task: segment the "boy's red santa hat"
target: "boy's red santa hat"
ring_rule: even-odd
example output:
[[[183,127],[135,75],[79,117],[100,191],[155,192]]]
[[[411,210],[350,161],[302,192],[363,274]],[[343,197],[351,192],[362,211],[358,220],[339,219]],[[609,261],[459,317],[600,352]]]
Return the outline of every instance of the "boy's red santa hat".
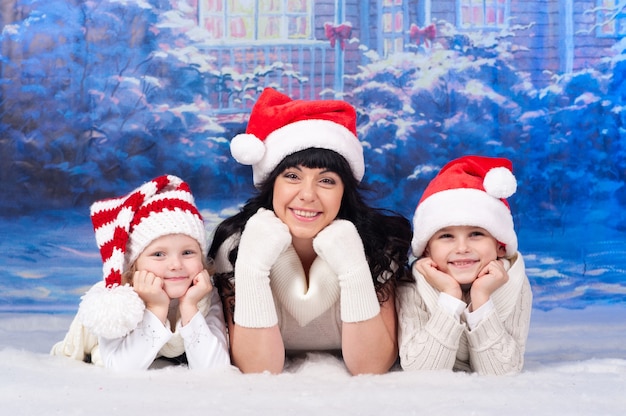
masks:
[[[91,205],[91,217],[97,242],[103,262],[103,282],[91,288],[83,297],[77,314],[83,325],[95,335],[107,338],[119,338],[133,330],[142,319],[145,305],[129,284],[122,285],[122,276],[131,266],[146,247],[159,237],[172,234],[184,234],[198,241],[203,256],[207,255],[208,245],[203,220],[196,206],[188,184],[178,177],[170,175],[163,175],[143,184],[126,196],[98,201]]]
[[[450,226],[477,226],[485,229],[499,242],[506,246],[506,256],[511,257],[517,252],[518,244],[510,209],[506,199],[516,192],[517,183],[512,171],[512,164],[508,159],[476,156],[466,156],[454,160],[445,165],[434,179],[429,183],[416,209],[413,220],[414,232],[412,243],[413,256],[421,257],[429,240],[438,230]]]
[[[285,157],[295,152],[310,148],[320,148],[332,150],[343,156],[349,164],[355,178],[359,181],[363,178],[365,169],[362,146],[357,137],[356,126],[356,111],[349,103],[338,100],[295,100],[271,88],[266,88],[261,94],[250,115],[246,133],[235,136],[230,145],[232,155],[240,164],[252,165],[254,185],[258,187]]]

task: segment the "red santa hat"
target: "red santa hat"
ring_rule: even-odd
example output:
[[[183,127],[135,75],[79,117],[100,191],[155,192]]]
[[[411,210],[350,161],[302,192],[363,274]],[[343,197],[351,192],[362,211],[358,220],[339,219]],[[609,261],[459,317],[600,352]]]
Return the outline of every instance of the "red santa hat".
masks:
[[[97,242],[103,262],[103,282],[89,290],[82,298],[78,314],[84,326],[96,335],[108,338],[122,337],[136,327],[143,317],[145,306],[139,297],[129,285],[121,285],[123,273],[127,271],[146,247],[159,237],[172,234],[184,234],[198,241],[203,256],[207,255],[208,245],[203,220],[196,206],[188,184],[175,176],[165,175],[156,178],[142,185],[126,196],[98,201],[91,206],[91,217]]]
[[[343,156],[349,164],[355,178],[359,181],[363,178],[365,169],[362,146],[357,137],[356,126],[356,111],[350,104],[339,100],[295,100],[271,88],[266,88],[261,94],[250,115],[246,133],[235,136],[230,143],[231,154],[238,162],[245,165],[252,165],[254,185],[259,186],[279,163],[287,156],[298,151],[310,148],[322,148],[332,150]]]
[[[507,159],[476,156],[466,156],[454,160],[445,165],[434,179],[429,183],[416,209],[413,220],[414,234],[412,242],[412,252],[418,259],[422,255],[429,240],[438,230],[450,226],[477,226],[485,229],[497,240],[506,246],[507,258],[517,253],[518,244],[511,213],[506,199],[516,192],[517,183],[512,171],[512,163]]]

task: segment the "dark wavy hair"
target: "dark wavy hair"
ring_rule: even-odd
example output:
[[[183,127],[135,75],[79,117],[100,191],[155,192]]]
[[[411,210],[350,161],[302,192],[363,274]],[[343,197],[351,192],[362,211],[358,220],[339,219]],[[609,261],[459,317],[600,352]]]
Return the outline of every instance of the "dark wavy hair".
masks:
[[[408,280],[408,256],[412,235],[411,224],[406,218],[392,211],[369,207],[362,194],[369,190],[356,180],[348,163],[344,157],[332,150],[317,148],[309,148],[286,156],[259,186],[257,195],[248,200],[239,213],[225,220],[217,227],[208,255],[214,258],[223,242],[233,234],[242,232],[249,218],[256,213],[259,208],[273,209],[273,191],[275,179],[286,169],[297,166],[326,169],[335,173],[341,178],[344,186],[344,192],[337,218],[351,221],[355,226],[363,242],[366,257],[368,261],[379,301],[384,303],[399,282]],[[234,295],[232,286],[229,282],[233,272],[217,274],[214,279],[221,296],[228,297]],[[230,252],[228,258],[234,269],[238,246]],[[387,280],[391,285],[377,279],[381,275],[389,276]]]

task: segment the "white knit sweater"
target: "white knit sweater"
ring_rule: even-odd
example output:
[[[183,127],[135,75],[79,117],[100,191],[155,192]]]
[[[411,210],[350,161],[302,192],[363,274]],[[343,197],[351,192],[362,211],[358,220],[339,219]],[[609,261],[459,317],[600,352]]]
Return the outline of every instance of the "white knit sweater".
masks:
[[[440,293],[429,285],[423,276],[413,269],[415,284],[404,285],[398,288],[396,300],[399,322],[398,336],[401,367],[406,370],[427,370],[450,369],[497,375],[520,372],[523,368],[525,348],[529,329],[532,304],[532,294],[530,284],[526,275],[522,255],[518,253],[510,260],[509,281],[495,292],[491,297],[494,307],[473,330],[469,329],[462,315],[459,320],[440,306],[438,300]]]
[[[340,290],[338,278],[325,261],[318,256],[314,261],[309,271],[308,281],[300,260],[292,245],[280,256],[270,271],[270,285],[278,318],[278,324],[287,353],[302,351],[328,351],[341,349],[341,333],[342,323],[340,313]],[[233,271],[227,255],[238,242],[239,235],[234,235],[225,241],[219,249],[215,259],[217,273],[224,273]]]

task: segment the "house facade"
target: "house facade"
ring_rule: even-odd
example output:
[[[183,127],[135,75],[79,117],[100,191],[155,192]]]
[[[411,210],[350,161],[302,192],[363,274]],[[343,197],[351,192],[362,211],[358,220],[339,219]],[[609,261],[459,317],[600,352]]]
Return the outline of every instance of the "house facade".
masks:
[[[554,73],[567,73],[584,69],[599,62],[602,58],[616,54],[612,47],[625,33],[626,15],[622,10],[624,3],[617,0],[438,0],[431,2],[429,18],[436,21],[444,20],[452,23],[461,30],[498,30],[506,28],[515,29],[515,43],[520,47],[515,57],[517,69],[530,73],[533,81],[540,86],[548,81]]]
[[[206,53],[215,56],[216,66],[227,71],[225,78],[217,90],[216,102],[220,103],[219,112],[237,111],[251,107],[254,100],[251,86],[269,85],[281,88],[295,98],[328,98],[350,88],[343,75],[354,74],[365,61],[364,51],[375,51],[382,57],[409,50],[409,45],[424,42],[424,32],[429,26],[435,30],[429,34],[436,36],[438,25],[447,22],[461,32],[485,32],[511,29],[515,34],[514,42],[518,45],[515,55],[517,69],[529,73],[536,86],[545,85],[553,75],[580,70],[596,63],[604,57],[615,54],[612,48],[626,30],[626,14],[621,13],[619,0],[346,0],[255,1],[240,2],[220,0],[197,0],[197,23],[210,34],[204,46]]]

